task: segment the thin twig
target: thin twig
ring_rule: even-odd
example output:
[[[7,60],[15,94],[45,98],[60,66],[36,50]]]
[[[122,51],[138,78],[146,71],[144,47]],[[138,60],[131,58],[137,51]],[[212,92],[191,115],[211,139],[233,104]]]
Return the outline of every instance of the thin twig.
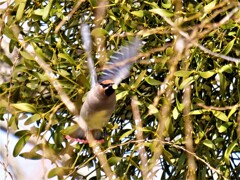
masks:
[[[0,161],[0,163],[3,167],[5,172],[6,173],[10,176],[12,180],[14,180],[13,176],[12,175],[8,170],[7,167],[9,166],[3,162]],[[5,178],[3,179],[7,179],[7,175],[5,173]]]
[[[196,105],[205,109],[210,110],[215,110],[219,111],[230,110],[234,108],[238,109],[236,108],[240,107],[240,104],[236,104],[232,106],[218,107],[212,106],[208,106],[201,103],[197,103]]]

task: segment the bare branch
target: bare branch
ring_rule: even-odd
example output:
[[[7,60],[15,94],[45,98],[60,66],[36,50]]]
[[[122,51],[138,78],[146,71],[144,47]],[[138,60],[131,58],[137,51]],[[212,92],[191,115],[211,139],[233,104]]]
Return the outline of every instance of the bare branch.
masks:
[[[137,97],[132,97],[131,104],[132,108],[133,116],[136,126],[136,137],[139,142],[139,150],[138,148],[140,158],[141,160],[142,168],[141,166],[142,175],[143,179],[147,179],[148,167],[147,158],[147,154],[145,150],[143,134],[142,129],[142,120],[140,116],[138,105],[138,102]]]
[[[193,153],[194,152],[193,143],[193,136],[192,138],[193,129],[191,120],[191,116],[189,114],[191,106],[191,88],[189,84],[188,86],[184,88],[183,102],[184,106],[183,114],[184,120],[185,138],[186,148],[188,151]],[[194,157],[190,154],[189,153],[187,154],[188,160],[188,175],[187,179],[191,180],[195,180],[196,178],[196,170],[197,168],[196,163]]]
[[[233,62],[237,63],[240,62],[240,59],[239,58],[235,58],[231,57],[218,53],[213,52],[201,45],[196,43],[195,45],[204,52],[213,56],[227,60]]]

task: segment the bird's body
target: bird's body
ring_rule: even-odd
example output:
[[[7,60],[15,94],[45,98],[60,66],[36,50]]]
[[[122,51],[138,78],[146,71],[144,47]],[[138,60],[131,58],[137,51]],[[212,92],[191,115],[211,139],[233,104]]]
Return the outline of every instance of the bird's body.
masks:
[[[114,92],[109,96],[107,96],[104,92],[105,89],[100,84],[96,84],[96,86],[88,92],[87,96],[83,105],[80,112],[80,116],[85,120],[88,126],[89,130],[100,129],[108,122],[111,116],[115,109],[116,101],[116,93]]]
[[[86,122],[89,131],[92,132],[93,136],[96,140],[102,140],[102,133],[101,129],[105,126],[111,117],[115,109],[116,103],[116,99],[115,86],[118,86],[119,83],[129,75],[129,71],[131,66],[133,62],[127,62],[122,65],[115,65],[117,64],[134,57],[137,53],[140,45],[140,40],[136,39],[127,46],[123,47],[111,57],[109,62],[107,64],[113,67],[103,70],[103,71],[98,82],[97,79],[93,61],[91,57],[91,45],[90,31],[88,25],[83,25],[82,29],[82,33],[85,50],[87,54],[88,58],[88,66],[91,78],[91,88],[87,95],[85,100],[80,111],[80,114],[78,118],[80,118]],[[78,141],[86,143],[85,133],[80,128],[69,136],[71,136]],[[75,119],[76,123],[80,120]]]

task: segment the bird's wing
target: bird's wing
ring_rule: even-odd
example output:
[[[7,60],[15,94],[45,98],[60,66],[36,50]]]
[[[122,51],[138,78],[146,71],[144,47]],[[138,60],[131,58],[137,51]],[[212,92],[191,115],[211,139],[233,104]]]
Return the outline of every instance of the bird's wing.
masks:
[[[92,88],[96,85],[97,81],[97,77],[95,69],[93,60],[91,55],[92,47],[92,41],[90,35],[90,29],[88,25],[86,24],[82,24],[81,29],[81,33],[83,44],[84,50],[86,51],[87,57],[88,68],[90,73],[91,83],[91,88]]]
[[[104,69],[100,78],[99,82],[101,82],[105,80],[111,80],[117,85],[124,79],[128,77],[131,66],[133,63],[135,61],[131,60],[131,58],[135,57],[139,51],[141,44],[139,39],[137,38],[135,38],[131,43],[130,41],[129,45],[121,47],[119,51],[113,54],[114,55],[110,57],[110,59],[107,63],[108,68]]]

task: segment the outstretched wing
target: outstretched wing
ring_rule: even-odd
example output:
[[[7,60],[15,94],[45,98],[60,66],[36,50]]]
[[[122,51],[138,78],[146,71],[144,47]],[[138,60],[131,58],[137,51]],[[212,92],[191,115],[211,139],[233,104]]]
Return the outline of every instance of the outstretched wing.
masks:
[[[103,82],[105,80],[111,80],[117,85],[124,79],[128,77],[131,66],[133,63],[133,61],[128,61],[132,58],[137,55],[138,52],[141,45],[140,40],[137,38],[135,38],[131,43],[130,41],[129,45],[121,47],[119,51],[113,54],[113,56],[111,56],[109,62],[108,60],[107,65],[109,68],[103,70],[103,72],[100,78],[99,82]]]
[[[95,69],[93,60],[91,55],[92,47],[92,41],[90,35],[90,29],[88,25],[86,24],[82,24],[81,29],[81,33],[83,44],[84,50],[86,51],[87,57],[88,68],[90,73],[91,83],[91,88],[92,88],[96,85],[97,81],[97,77]]]

